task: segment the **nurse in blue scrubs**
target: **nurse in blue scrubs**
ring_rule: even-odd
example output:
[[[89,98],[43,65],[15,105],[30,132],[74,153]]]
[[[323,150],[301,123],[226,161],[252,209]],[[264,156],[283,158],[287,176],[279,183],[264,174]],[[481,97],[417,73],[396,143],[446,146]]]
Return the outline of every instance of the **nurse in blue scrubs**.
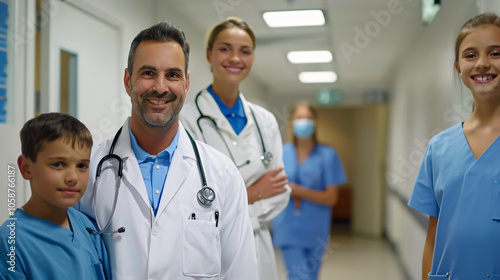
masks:
[[[332,211],[332,207],[338,202],[338,186],[346,182],[346,177],[342,163],[336,151],[331,147],[317,143],[315,128],[316,112],[309,104],[302,102],[297,104],[292,113],[294,134],[293,143],[286,143],[283,148],[283,157],[286,171],[292,191],[289,203],[283,212],[273,220],[273,243],[281,249],[287,270],[288,279],[303,279],[312,280],[317,279],[324,251],[328,245]]]
[[[433,137],[428,146],[409,202],[409,206],[429,215],[429,225],[424,250],[422,272],[422,278],[431,280],[442,279],[460,280],[465,279],[500,279],[500,139],[500,31],[500,19],[497,15],[489,13],[476,16],[464,24],[457,37],[455,51],[455,67],[461,80],[472,92],[474,104],[472,115],[464,122],[459,123]]]

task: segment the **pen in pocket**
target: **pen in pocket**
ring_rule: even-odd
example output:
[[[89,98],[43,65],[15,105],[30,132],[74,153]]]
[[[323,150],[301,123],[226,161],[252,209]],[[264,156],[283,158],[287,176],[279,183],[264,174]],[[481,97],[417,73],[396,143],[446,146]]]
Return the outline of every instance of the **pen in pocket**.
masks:
[[[219,216],[219,212],[217,209],[214,214],[215,218],[215,226],[218,227]]]

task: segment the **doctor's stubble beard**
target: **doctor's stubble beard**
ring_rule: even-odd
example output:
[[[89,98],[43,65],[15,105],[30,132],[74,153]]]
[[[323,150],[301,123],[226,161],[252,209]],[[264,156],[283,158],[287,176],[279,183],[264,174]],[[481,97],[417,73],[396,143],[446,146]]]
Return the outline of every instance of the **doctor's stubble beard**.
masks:
[[[131,98],[133,111],[135,112],[137,116],[140,116],[141,121],[145,124],[150,127],[165,127],[172,124],[173,121],[177,119],[182,108],[185,100],[185,95],[181,94],[180,97],[172,93],[168,93],[160,94],[155,91],[151,92],[147,92],[141,95],[142,103],[140,105],[137,99],[137,95],[135,94],[135,98]],[[163,121],[157,121],[151,120],[149,116],[145,106],[143,105],[147,102],[146,98],[157,98],[163,100],[169,100],[170,105],[172,106],[167,113]],[[174,103],[177,101],[176,105]]]

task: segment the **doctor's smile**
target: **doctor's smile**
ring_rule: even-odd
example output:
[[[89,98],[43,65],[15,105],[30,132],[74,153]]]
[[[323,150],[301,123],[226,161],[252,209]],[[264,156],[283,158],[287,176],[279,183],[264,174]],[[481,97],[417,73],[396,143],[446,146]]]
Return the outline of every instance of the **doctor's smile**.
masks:
[[[177,100],[177,96],[175,94],[171,93],[165,93],[161,94],[157,92],[147,92],[142,95],[141,98],[145,101],[153,105],[164,105],[166,104]]]
[[[165,104],[169,102],[168,100],[158,100],[150,99],[146,99],[148,102],[156,105],[161,105]]]

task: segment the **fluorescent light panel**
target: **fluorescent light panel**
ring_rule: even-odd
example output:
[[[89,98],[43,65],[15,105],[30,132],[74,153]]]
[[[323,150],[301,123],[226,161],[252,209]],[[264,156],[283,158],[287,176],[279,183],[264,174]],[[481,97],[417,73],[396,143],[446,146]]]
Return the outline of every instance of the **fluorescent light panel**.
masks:
[[[280,11],[264,12],[263,16],[264,20],[268,26],[273,28],[282,27],[310,26],[320,26],[325,24],[325,19],[322,10],[294,10],[292,11]]]
[[[313,72],[301,72],[298,77],[301,83],[334,83],[337,79],[337,75],[335,72],[331,71],[315,71]]]
[[[287,57],[290,63],[294,64],[313,63],[328,63],[332,61],[333,57],[331,52],[326,50],[321,50],[317,51],[294,51],[288,52]]]

